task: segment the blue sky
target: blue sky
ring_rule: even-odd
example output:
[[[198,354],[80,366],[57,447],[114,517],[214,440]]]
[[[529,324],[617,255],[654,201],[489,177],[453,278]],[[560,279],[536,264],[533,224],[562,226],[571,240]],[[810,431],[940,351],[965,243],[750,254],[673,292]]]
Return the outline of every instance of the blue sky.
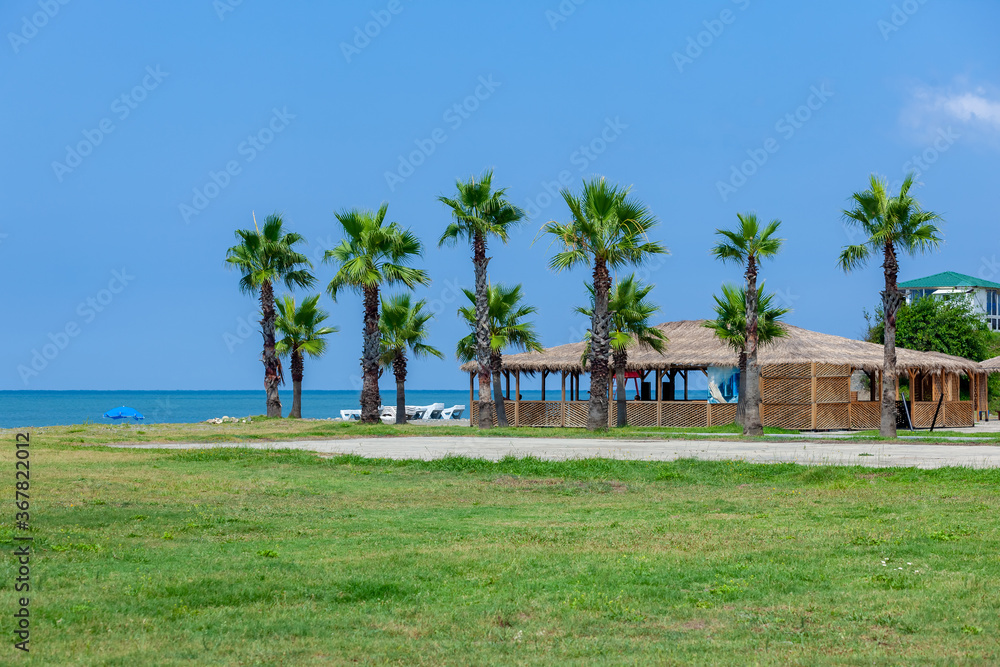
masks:
[[[946,242],[939,253],[902,263],[902,280],[947,270],[1000,279],[997,182],[1000,155],[999,4],[990,0],[810,3],[751,0],[609,3],[596,0],[484,3],[389,1],[339,3],[208,0],[162,3],[9,0],[0,6],[0,122],[0,254],[10,286],[4,292],[4,345],[0,346],[0,389],[255,389],[262,386],[259,334],[245,326],[257,309],[222,262],[236,229],[277,210],[309,243],[304,252],[316,258],[340,239],[333,211],[389,203],[389,216],[420,234],[433,286],[420,292],[437,312],[432,339],[450,358],[411,364],[410,386],[417,388],[467,387],[450,356],[464,328],[455,315],[461,288],[473,285],[468,249],[435,247],[448,216],[436,196],[452,192],[455,179],[493,167],[498,181],[533,216],[507,247],[493,245],[492,280],[523,283],[545,345],[579,339],[587,324],[572,308],[583,302],[585,271],[555,275],[545,267],[552,251],[545,239],[531,244],[540,225],[568,214],[548,193],[597,173],[633,188],[662,221],[656,232],[672,254],[642,272],[654,284],[662,321],[706,317],[721,282],[739,280],[739,268],[715,264],[708,254],[716,227],[731,226],[743,210],[782,220],[786,249],[762,271],[799,326],[854,337],[880,289],[879,266],[846,276],[835,267],[840,247],[849,242],[838,213],[874,170],[897,182],[910,167],[921,171],[917,195],[926,207],[944,214]],[[307,362],[305,388],[350,389],[358,386],[362,305],[346,294],[336,303],[322,299],[340,331],[324,360]],[[317,263],[316,274],[325,286],[333,268]]]

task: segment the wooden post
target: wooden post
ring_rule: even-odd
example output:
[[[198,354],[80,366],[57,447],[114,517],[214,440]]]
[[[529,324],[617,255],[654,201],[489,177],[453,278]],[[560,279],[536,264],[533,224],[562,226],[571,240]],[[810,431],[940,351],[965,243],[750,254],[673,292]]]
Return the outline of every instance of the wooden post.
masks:
[[[976,419],[978,420],[981,416],[981,405],[979,393],[979,382],[978,373],[969,373],[970,383],[970,393],[973,397],[974,405],[974,409],[976,413]]]
[[[515,374],[515,388],[514,411],[514,423],[515,427],[519,426],[519,415],[520,391],[519,387],[520,371],[516,369]]]
[[[543,370],[541,376],[541,400],[544,402],[546,399],[546,394],[545,390],[546,388],[545,383],[548,372],[547,370]]]
[[[911,409],[911,413],[913,404],[917,397],[916,386],[916,371],[911,369],[908,374],[909,374],[910,403]]]
[[[973,405],[974,421],[978,421],[978,396],[976,393],[976,382],[974,373],[968,374],[969,380],[969,389],[970,395]]]
[[[477,420],[471,418],[473,406],[475,402],[474,399],[475,373],[470,372],[470,383],[469,388],[470,394],[469,405],[470,423],[470,427],[475,427]]]
[[[684,381],[684,401],[689,401],[688,394],[688,377],[689,371],[684,369],[683,373]]]
[[[817,387],[816,366],[816,362],[811,362],[811,430],[816,431],[817,429],[817,413],[818,409],[817,404]]]
[[[661,382],[662,372],[659,368],[655,372],[656,389],[657,413],[657,426],[662,426],[662,386]]]
[[[504,371],[505,378],[506,396],[506,400],[510,400],[510,371]]]
[[[854,429],[853,428],[854,421],[853,417],[853,413],[854,407],[853,409],[854,402],[849,400],[848,404],[848,413],[847,426],[848,430]],[[852,373],[853,375],[853,368]]]
[[[560,418],[562,427],[566,427],[566,380],[567,372],[562,370],[561,375],[561,391]]]

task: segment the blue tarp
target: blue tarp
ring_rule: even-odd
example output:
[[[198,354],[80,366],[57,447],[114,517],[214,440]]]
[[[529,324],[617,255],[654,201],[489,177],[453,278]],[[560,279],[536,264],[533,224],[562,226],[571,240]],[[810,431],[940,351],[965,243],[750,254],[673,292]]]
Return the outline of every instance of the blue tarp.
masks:
[[[136,410],[129,407],[124,406],[107,411],[102,417],[116,420],[132,418],[136,420],[140,420],[144,419],[144,416]]]

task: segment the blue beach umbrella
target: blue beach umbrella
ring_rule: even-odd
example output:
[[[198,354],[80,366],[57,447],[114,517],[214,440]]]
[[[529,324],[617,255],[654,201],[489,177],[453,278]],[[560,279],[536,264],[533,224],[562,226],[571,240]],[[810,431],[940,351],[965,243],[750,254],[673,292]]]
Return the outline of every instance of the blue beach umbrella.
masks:
[[[144,419],[144,416],[136,410],[129,407],[124,406],[107,411],[102,417],[117,420],[132,418],[138,421]]]

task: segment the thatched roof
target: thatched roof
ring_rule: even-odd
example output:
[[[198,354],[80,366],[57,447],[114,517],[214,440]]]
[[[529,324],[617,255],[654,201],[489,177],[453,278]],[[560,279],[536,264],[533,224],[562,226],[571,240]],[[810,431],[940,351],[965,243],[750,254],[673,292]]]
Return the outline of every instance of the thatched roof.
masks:
[[[759,360],[762,365],[807,363],[846,365],[869,371],[881,370],[883,362],[883,349],[881,345],[815,332],[785,324],[788,336],[760,349]],[[663,323],[657,327],[670,339],[663,355],[643,346],[629,351],[628,370],[640,370],[737,365],[737,355],[727,346],[717,339],[712,331],[704,326],[705,319]],[[534,352],[504,356],[503,369],[527,372],[580,370],[584,343],[578,342],[549,348],[540,353]],[[967,373],[981,370],[978,363],[966,359],[933,352],[920,352],[897,348],[897,366],[899,371],[938,372],[942,370]],[[476,369],[472,362],[461,366],[467,373]]]
[[[1000,356],[981,361],[980,364],[980,369],[989,373],[993,373],[1000,372]]]

